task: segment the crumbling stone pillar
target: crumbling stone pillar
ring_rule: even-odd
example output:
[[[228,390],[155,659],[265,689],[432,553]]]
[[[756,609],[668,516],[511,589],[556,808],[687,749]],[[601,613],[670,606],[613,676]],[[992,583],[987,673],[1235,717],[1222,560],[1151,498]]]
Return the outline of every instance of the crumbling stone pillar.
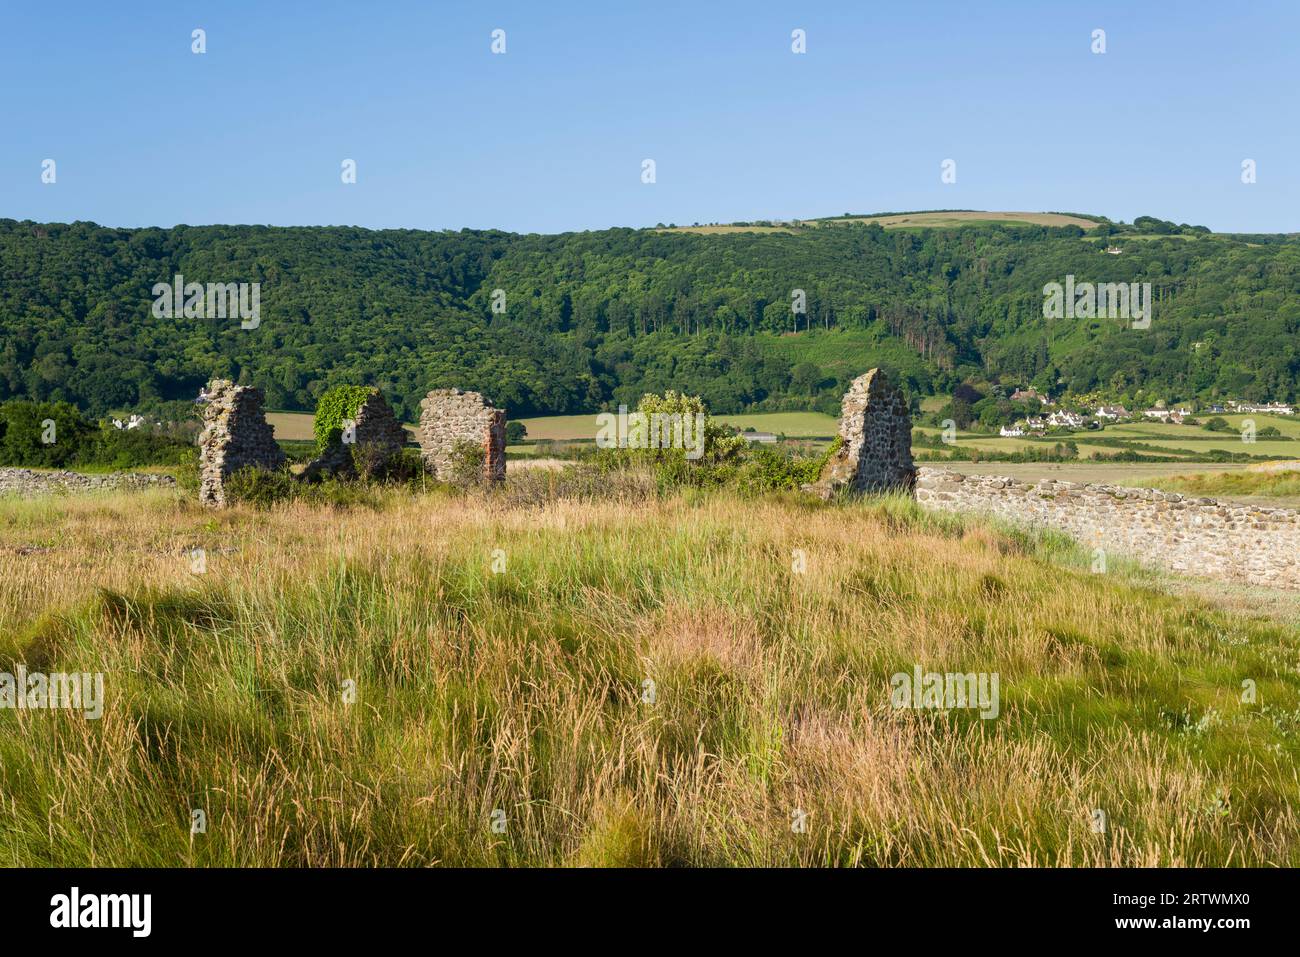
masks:
[[[375,478],[399,455],[407,440],[407,433],[377,388],[358,407],[350,429],[345,429],[339,441],[334,442],[306,467],[299,478],[312,482],[324,474],[353,476],[358,475],[367,478]]]
[[[842,445],[826,464],[818,481],[804,488],[827,499],[840,492],[875,492],[895,490],[911,491],[915,485],[916,473],[910,450],[911,436],[911,420],[906,400],[901,390],[890,382],[882,369],[872,369],[855,380],[844,397],[839,432]]]
[[[496,482],[504,479],[506,470],[505,449],[506,413],[489,405],[480,393],[451,388],[430,391],[421,403],[421,414],[418,435],[426,468],[439,480],[447,481],[453,478],[454,451],[458,443],[470,442],[483,448],[483,478]]]
[[[273,469],[283,467],[285,455],[275,441],[272,428],[265,418],[262,390],[253,387],[236,385],[229,381],[217,379],[209,383],[206,393],[209,397],[204,413],[205,426],[198,439],[200,450],[200,501],[205,505],[217,507],[226,505],[225,485],[230,476],[240,469],[249,466]]]

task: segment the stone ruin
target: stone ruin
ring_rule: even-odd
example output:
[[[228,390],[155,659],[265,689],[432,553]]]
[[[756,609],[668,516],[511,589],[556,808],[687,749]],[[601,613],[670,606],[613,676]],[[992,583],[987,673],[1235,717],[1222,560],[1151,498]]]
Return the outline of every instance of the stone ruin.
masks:
[[[200,501],[207,506],[225,506],[225,485],[230,476],[240,469],[249,466],[276,470],[284,465],[285,455],[275,441],[272,428],[265,419],[263,392],[255,387],[236,385],[228,380],[211,381],[207,389],[208,401],[204,411],[204,428],[198,438],[200,450]]]
[[[824,466],[819,480],[803,489],[828,499],[841,492],[876,492],[896,490],[911,492],[915,485],[916,471],[911,454],[911,421],[907,401],[901,389],[891,383],[882,369],[872,369],[856,379],[843,397],[839,436],[843,444]]]
[[[409,437],[379,390],[375,389],[361,404],[351,422],[351,427],[345,429],[339,440],[334,442],[306,467],[299,477],[306,481],[314,481],[325,475],[373,478],[381,474],[401,451]]]
[[[480,393],[451,388],[430,391],[421,403],[421,413],[418,436],[426,469],[442,482],[453,479],[456,446],[464,441],[483,448],[483,478],[490,481],[504,480],[506,471],[505,440],[506,413],[489,405]]]

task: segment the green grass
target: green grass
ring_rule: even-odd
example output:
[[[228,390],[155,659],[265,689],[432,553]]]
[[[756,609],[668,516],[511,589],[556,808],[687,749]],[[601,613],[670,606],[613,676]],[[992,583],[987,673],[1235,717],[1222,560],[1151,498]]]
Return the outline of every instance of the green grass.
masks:
[[[783,433],[792,438],[814,437],[827,438],[837,435],[839,422],[835,417],[814,412],[779,412],[754,414],[716,415],[712,417],[715,422],[743,430],[747,428],[779,434]],[[545,440],[594,440],[598,429],[595,413],[582,415],[551,416],[520,419],[527,429],[527,438],[532,441]]]
[[[1166,477],[1157,479],[1152,483],[1157,487],[1199,496],[1259,496],[1291,499],[1300,497],[1300,471],[1293,471],[1272,473],[1249,471],[1242,471]]]
[[[1271,865],[1300,865],[1300,684],[1296,630],[1260,614],[1235,615],[1193,596],[1164,594],[1158,577],[1118,561],[1099,576],[1069,541],[923,511],[901,498],[839,504],[694,492],[655,497],[652,486],[587,485],[580,500],[557,475],[512,480],[496,495],[380,493],[378,510],[307,505],[214,513],[167,494],[0,505],[0,671],[15,665],[105,673],[107,704],[99,722],[66,713],[0,711],[0,862],[16,866],[669,865]],[[891,708],[889,678],[918,664],[927,670],[999,673],[1000,716]],[[198,544],[209,550],[207,572],[194,575],[181,553]],[[206,810],[207,833],[189,833],[193,808]],[[1106,811],[1107,831],[1092,832],[1092,809]],[[808,813],[807,833],[791,831],[794,811]],[[20,557],[17,546],[40,541],[46,552]],[[1241,701],[1245,679],[1257,684],[1256,702]]]

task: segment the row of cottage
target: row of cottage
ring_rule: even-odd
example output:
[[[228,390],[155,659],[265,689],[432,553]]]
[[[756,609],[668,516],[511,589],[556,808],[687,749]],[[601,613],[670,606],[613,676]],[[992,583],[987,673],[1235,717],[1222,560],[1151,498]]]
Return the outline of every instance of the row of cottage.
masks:
[[[1090,415],[1059,408],[1044,416],[1032,416],[1000,429],[1000,435],[1004,437],[1016,437],[1043,432],[1049,428],[1083,429],[1091,422],[1122,422],[1142,418],[1181,425],[1194,414],[1192,409],[1184,407],[1174,409],[1152,408],[1135,413],[1120,405],[1100,405]],[[1279,402],[1263,404],[1242,403],[1230,400],[1224,403],[1209,405],[1203,414],[1259,414],[1294,415],[1293,405]],[[1011,396],[1013,400],[1035,399],[1045,404],[1051,401],[1046,397],[1030,389],[1017,391]]]

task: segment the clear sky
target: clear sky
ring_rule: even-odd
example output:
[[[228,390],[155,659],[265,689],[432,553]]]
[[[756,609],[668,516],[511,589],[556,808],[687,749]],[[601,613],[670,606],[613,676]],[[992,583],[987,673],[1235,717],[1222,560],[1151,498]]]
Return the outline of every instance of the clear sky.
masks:
[[[0,217],[122,226],[225,223],[330,224],[414,228],[492,227],[539,232],[937,208],[1076,211],[1129,220],[1142,213],[1227,231],[1300,231],[1300,2],[1259,2],[972,2],[702,2],[357,2],[261,0],[34,3],[0,0]],[[344,159],[357,162],[357,183],[340,182]],[[1256,160],[1257,183],[1241,183],[1244,159]],[[206,30],[207,53],[190,51],[195,28]],[[806,30],[806,54],[791,52],[794,29]],[[956,183],[941,183],[943,160],[956,161]],[[494,29],[505,30],[506,54],[491,52]],[[55,159],[56,183],[40,182],[45,159]],[[1094,29],[1105,29],[1106,53],[1092,53]],[[656,183],[641,182],[644,159],[655,160]]]

